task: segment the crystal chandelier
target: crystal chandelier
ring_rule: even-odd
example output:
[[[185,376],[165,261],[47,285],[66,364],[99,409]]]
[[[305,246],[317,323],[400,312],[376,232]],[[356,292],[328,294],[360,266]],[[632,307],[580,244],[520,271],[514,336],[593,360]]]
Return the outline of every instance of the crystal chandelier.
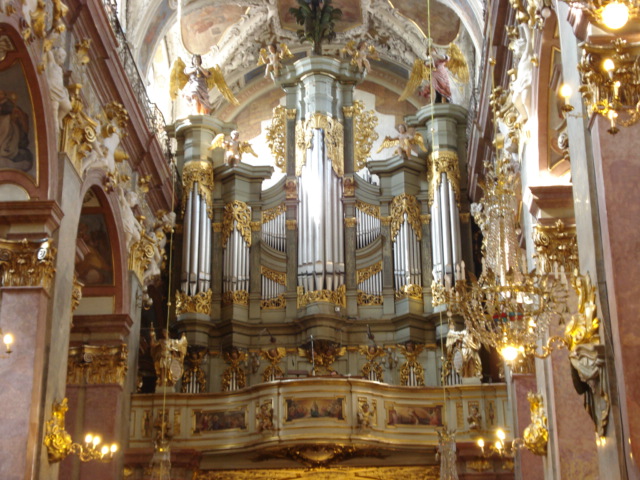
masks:
[[[558,318],[566,310],[567,286],[564,276],[541,275],[526,270],[524,259],[519,255],[517,215],[518,209],[518,191],[520,187],[519,173],[508,157],[501,157],[493,165],[485,164],[486,178],[484,188],[484,196],[480,203],[472,205],[472,213],[483,234],[483,268],[479,279],[471,275],[468,282],[462,274],[453,286],[450,277],[446,277],[441,294],[452,312],[463,316],[468,330],[486,346],[496,348],[506,360],[512,361],[520,354],[528,354],[535,351],[537,341],[543,338],[551,321]]]

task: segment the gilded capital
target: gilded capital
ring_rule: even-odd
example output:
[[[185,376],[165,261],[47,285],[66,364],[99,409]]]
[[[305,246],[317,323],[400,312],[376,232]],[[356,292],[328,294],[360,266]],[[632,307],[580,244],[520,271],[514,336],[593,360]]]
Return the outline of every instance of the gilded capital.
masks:
[[[0,239],[0,273],[2,277],[2,286],[7,287],[28,287],[43,286],[47,292],[50,289],[55,272],[54,262],[56,251],[51,245],[52,239],[34,240],[25,239],[19,240]]]
[[[211,315],[212,290],[210,289],[204,292],[200,292],[196,295],[190,296],[180,291],[176,291],[176,315],[181,315],[185,313],[198,313],[206,315]]]
[[[113,384],[124,385],[128,368],[128,351],[126,343],[117,345],[83,345],[69,348],[69,354],[67,374],[67,384],[84,384],[88,385]]]
[[[429,206],[433,205],[434,197],[442,180],[442,174],[445,174],[454,191],[457,204],[460,205],[460,175],[458,157],[456,151],[439,150],[432,152],[429,156],[429,162],[430,166],[429,177],[430,184],[429,195]]]

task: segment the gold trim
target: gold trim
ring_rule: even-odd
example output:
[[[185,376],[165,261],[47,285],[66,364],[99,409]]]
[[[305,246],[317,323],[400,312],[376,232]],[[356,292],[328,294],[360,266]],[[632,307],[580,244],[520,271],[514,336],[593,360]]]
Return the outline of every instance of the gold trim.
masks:
[[[329,290],[321,290],[304,292],[304,287],[300,286],[297,287],[297,307],[300,308],[306,307],[308,304],[318,302],[324,302],[331,303],[337,306],[346,307],[346,286],[343,284],[338,287],[335,291]]]
[[[140,240],[133,244],[129,253],[128,264],[128,269],[134,272],[141,284],[144,283],[144,274],[154,258],[154,248],[156,243],[153,238],[143,231]]]
[[[247,306],[249,302],[249,295],[247,291],[243,290],[237,290],[235,291],[228,291],[223,293],[222,297],[222,301],[223,305],[232,305],[230,304],[239,305],[243,305]]]
[[[218,233],[222,232],[222,226],[223,224],[219,222],[215,222],[217,223],[212,223],[212,229],[214,233]]]
[[[251,246],[251,230],[250,226],[251,220],[251,208],[245,203],[235,199],[234,201],[225,205],[222,226],[222,245],[225,249],[228,240],[234,228],[238,230],[247,244],[247,246]]]
[[[356,208],[362,212],[366,214],[375,218],[379,219],[381,218],[380,213],[380,206],[370,204],[357,200],[356,203]]]
[[[286,229],[289,230],[296,230],[297,228],[297,220],[295,219],[290,219],[286,220]]]
[[[383,296],[379,295],[368,294],[358,289],[357,294],[357,306],[379,306],[383,305]]]
[[[251,222],[250,223],[250,227],[252,232],[257,232],[261,231],[262,227],[262,222],[260,221],[253,221]]]
[[[261,220],[263,224],[273,220],[282,214],[286,213],[286,205],[283,203],[273,208],[266,210],[261,211]]]
[[[209,218],[213,219],[212,202],[212,193],[214,185],[213,165],[208,161],[199,160],[197,161],[189,161],[184,165],[182,177],[183,183],[182,214],[184,214],[187,201],[193,189],[193,184],[197,182],[197,190],[200,195],[204,197],[207,205],[207,210]]]
[[[564,271],[568,273],[572,272],[579,267],[579,262],[576,231],[575,226],[566,226],[560,219],[555,224],[550,226],[546,226],[539,224],[534,225],[533,240],[536,251],[535,255],[537,271],[541,273],[551,273],[555,265],[559,266],[564,266]]]
[[[286,300],[283,293],[276,297],[268,299],[261,300],[261,304],[260,308],[264,310],[275,310],[284,309],[286,306]]]
[[[382,271],[383,264],[382,260],[376,263],[364,268],[356,270],[356,279],[357,285],[367,280],[376,274]]]
[[[375,114],[375,110],[364,111],[364,105],[362,101],[355,101],[353,105],[353,134],[354,156],[354,171],[358,171],[365,167],[373,144],[379,137],[375,129],[378,123],[378,119]]]
[[[286,116],[287,120],[295,120],[297,113],[297,109],[293,108],[294,109],[286,109]]]
[[[210,289],[204,292],[200,292],[196,295],[190,296],[180,291],[176,291],[176,315],[178,316],[187,313],[198,313],[206,315],[211,315],[212,294],[212,290]]]
[[[549,433],[547,425],[547,418],[542,394],[538,393],[528,392],[527,396],[530,406],[531,422],[523,431],[524,446],[535,455],[542,456],[546,456]]]
[[[280,272],[267,268],[269,267],[261,266],[260,269],[262,275],[266,278],[280,285],[286,285],[286,272]]]
[[[323,129],[325,136],[325,142],[326,155],[331,161],[333,170],[338,177],[343,177],[344,173],[344,129],[342,124],[338,120],[321,113],[314,113],[310,118],[305,121],[300,120],[296,126],[296,176],[299,177],[302,173],[302,169],[306,163],[306,152],[311,146],[311,137],[314,129]]]
[[[429,174],[430,189],[429,190],[429,207],[433,204],[435,194],[441,182],[441,173],[446,174],[448,180],[452,186],[458,207],[460,207],[460,176],[458,156],[455,151],[440,150],[431,153],[429,156],[429,163],[431,167]]]
[[[422,286],[413,284],[408,284],[403,286],[398,290],[395,291],[395,299],[397,300],[405,298],[410,298],[418,300],[422,300],[423,296],[423,290]]]
[[[420,216],[420,204],[415,196],[404,193],[393,198],[390,206],[391,214],[391,237],[393,242],[394,242],[401,226],[404,221],[404,214],[407,213],[407,220],[415,233],[417,240],[421,240],[422,236],[422,232]]]
[[[345,217],[344,220],[345,227],[352,228],[356,227],[357,221],[356,217]]]

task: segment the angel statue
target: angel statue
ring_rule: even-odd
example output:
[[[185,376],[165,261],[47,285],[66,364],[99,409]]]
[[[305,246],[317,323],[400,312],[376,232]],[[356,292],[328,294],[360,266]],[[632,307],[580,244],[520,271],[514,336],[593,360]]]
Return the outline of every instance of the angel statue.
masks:
[[[351,57],[351,65],[356,66],[359,72],[367,72],[371,71],[371,66],[368,58],[379,60],[377,53],[374,46],[370,45],[364,40],[360,41],[356,46],[355,40],[350,40],[340,52],[343,57]]]
[[[279,70],[281,66],[281,61],[285,59],[293,57],[293,55],[285,43],[281,43],[279,49],[275,42],[268,45],[266,49],[262,48],[259,54],[258,66],[266,65],[264,78],[268,78],[270,73],[273,73],[274,82],[279,75]]]
[[[401,101],[406,100],[420,85],[425,84],[420,90],[419,95],[430,98],[432,84],[436,94],[435,102],[440,103],[447,102],[451,102],[451,91],[449,78],[450,74],[456,81],[463,84],[469,82],[469,73],[466,61],[459,47],[455,44],[451,43],[445,54],[440,53],[432,46],[425,62],[417,58],[415,62],[408,82],[399,99]]]
[[[213,150],[219,148],[223,148],[226,150],[224,160],[225,164],[232,167],[237,166],[241,161],[242,155],[245,153],[250,153],[255,157],[259,157],[248,142],[239,141],[239,132],[235,130],[231,132],[229,140],[225,139],[225,135],[221,133],[214,138],[208,150]]]
[[[226,100],[235,105],[239,105],[239,101],[235,97],[227,85],[219,66],[215,66],[208,69],[202,66],[202,59],[200,55],[193,55],[191,67],[187,67],[180,57],[174,62],[170,76],[170,95],[173,101],[176,99],[178,91],[183,90],[183,95],[187,100],[191,107],[191,114],[206,115],[210,113],[212,108],[209,98],[209,92],[212,88],[217,87]]]
[[[405,124],[400,124],[397,128],[399,135],[395,137],[386,136],[376,153],[380,153],[384,149],[385,149],[397,146],[396,153],[406,159],[407,159],[413,154],[413,146],[418,146],[421,150],[425,151],[427,150],[422,137],[421,134],[417,133],[413,134],[409,133]]]

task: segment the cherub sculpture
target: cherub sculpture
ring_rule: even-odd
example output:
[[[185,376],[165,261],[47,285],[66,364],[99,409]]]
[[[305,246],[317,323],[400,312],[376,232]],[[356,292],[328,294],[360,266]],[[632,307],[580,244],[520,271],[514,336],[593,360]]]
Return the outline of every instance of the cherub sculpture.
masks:
[[[166,330],[162,330],[162,338],[158,340],[155,333],[155,329],[153,327],[150,334],[151,342],[151,352],[157,377],[157,387],[173,387],[182,376],[184,359],[187,352],[188,341],[184,332],[180,339],[171,339]]]
[[[416,59],[408,82],[399,99],[401,101],[405,100],[419,87],[423,84],[427,84],[420,91],[420,95],[429,98],[431,94],[431,84],[436,93],[435,102],[441,102],[446,101],[451,103],[451,91],[449,79],[450,74],[456,81],[463,84],[469,82],[469,73],[466,61],[459,47],[451,42],[445,54],[439,53],[436,49],[431,47],[426,60]]]
[[[282,60],[293,57],[293,55],[285,43],[281,43],[279,49],[275,42],[268,45],[267,48],[261,48],[259,55],[258,66],[266,65],[264,78],[268,78],[270,73],[273,73],[273,81],[279,76],[279,72]]]
[[[368,58],[379,60],[375,47],[368,45],[366,41],[362,40],[356,45],[355,41],[351,39],[340,52],[343,57],[351,57],[351,64],[357,67],[359,72],[367,72],[371,71],[371,66]]]
[[[427,150],[422,137],[419,133],[409,133],[405,124],[400,124],[397,128],[399,135],[395,137],[386,136],[376,153],[378,153],[385,149],[397,146],[396,153],[406,159],[412,155],[413,151],[413,146],[418,146],[421,150],[425,151]]]
[[[225,139],[225,135],[222,133],[217,135],[213,140],[208,150],[213,150],[219,148],[223,148],[226,150],[224,160],[225,164],[232,167],[237,166],[241,161],[242,155],[245,153],[250,153],[255,157],[259,157],[248,142],[239,141],[239,132],[235,130],[230,133],[230,139]]]
[[[235,105],[239,105],[239,101],[235,97],[226,83],[221,70],[217,65],[208,69],[202,66],[202,60],[200,55],[194,55],[192,59],[192,65],[188,68],[180,57],[174,62],[170,76],[170,95],[173,100],[176,99],[178,91],[183,90],[183,95],[187,100],[191,107],[191,114],[206,115],[210,113],[212,108],[209,98],[209,92],[212,88],[217,87],[226,100]]]

